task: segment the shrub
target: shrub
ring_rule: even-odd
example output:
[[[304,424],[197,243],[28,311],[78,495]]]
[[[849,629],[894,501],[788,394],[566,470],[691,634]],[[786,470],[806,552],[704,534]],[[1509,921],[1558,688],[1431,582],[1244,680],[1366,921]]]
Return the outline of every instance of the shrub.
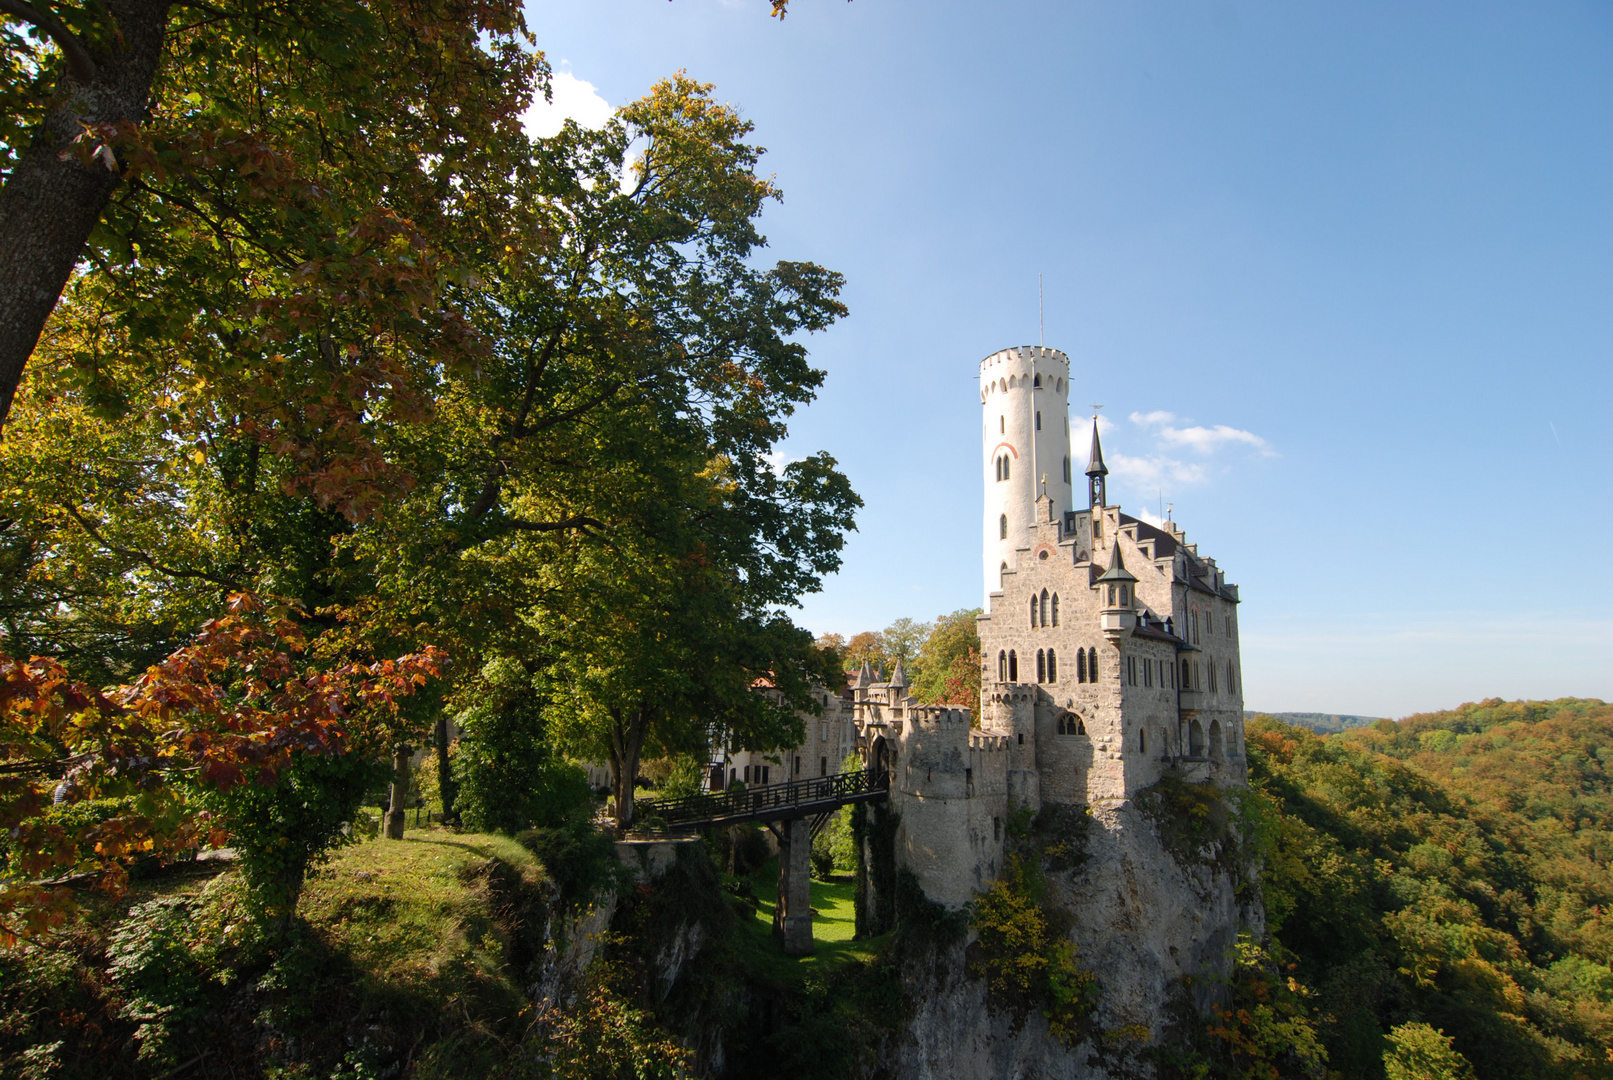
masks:
[[[1009,855],[1006,873],[973,903],[969,923],[979,936],[970,950],[970,972],[986,978],[992,1003],[1004,1006],[1021,1021],[1031,1008],[1040,1008],[1053,1037],[1070,1046],[1084,1038],[1086,1025],[1097,1002],[1096,976],[1077,966],[1074,944],[1051,928],[1041,901],[1041,880],[1036,868],[1017,856]]]
[[[226,789],[206,788],[200,796],[205,806],[217,813],[229,830],[255,916],[276,937],[282,936],[294,912],[309,867],[327,858],[332,850],[355,839],[352,825],[367,792],[390,767],[355,753],[317,754],[296,751],[271,787],[249,782]]]
[[[1474,1080],[1473,1067],[1464,1056],[1454,1049],[1453,1039],[1426,1023],[1408,1023],[1393,1028],[1387,1038],[1390,1045],[1384,1052],[1383,1061],[1387,1080]]]
[[[542,862],[549,879],[555,886],[564,906],[574,908],[583,906],[601,891],[618,887],[627,871],[616,857],[614,839],[585,820],[571,820],[558,825],[526,830],[516,838]]]

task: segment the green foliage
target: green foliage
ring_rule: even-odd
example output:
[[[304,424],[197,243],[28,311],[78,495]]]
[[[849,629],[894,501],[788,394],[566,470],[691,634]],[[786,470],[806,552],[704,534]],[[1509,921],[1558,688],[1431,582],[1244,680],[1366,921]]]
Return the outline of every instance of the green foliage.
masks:
[[[619,888],[628,878],[629,872],[616,856],[614,838],[596,828],[587,820],[575,819],[555,826],[523,831],[517,838],[542,864],[548,877],[556,887],[562,904],[572,910],[591,904],[602,892]]]
[[[919,650],[913,672],[912,693],[925,703],[961,704],[976,710],[979,700],[979,640],[976,620],[983,611],[978,608],[958,610],[938,617]]]
[[[1317,1075],[1329,1058],[1318,1035],[1310,1004],[1311,991],[1290,975],[1280,972],[1280,956],[1257,945],[1241,934],[1235,947],[1231,1002],[1214,1006],[1217,1020],[1209,1028],[1209,1034],[1219,1042],[1216,1054],[1225,1075],[1236,1080],[1275,1080],[1280,1077],[1308,1077]]]
[[[456,810],[472,829],[513,834],[529,828],[554,828],[591,814],[592,799],[583,770],[557,756],[549,735],[540,689],[517,661],[501,658],[484,665],[479,678],[464,694],[475,701],[455,717],[461,733],[451,761],[456,789]]]
[[[1089,1020],[1098,1000],[1097,977],[1078,966],[1074,945],[1044,905],[1043,884],[1039,863],[1010,853],[1005,872],[970,906],[969,925],[978,935],[970,949],[969,971],[986,979],[991,1007],[1005,1009],[1021,1024],[1031,1009],[1038,1009],[1046,1019],[1050,1035],[1066,1045],[1075,1045],[1085,1037]]]
[[[851,823],[857,857],[856,906],[857,938],[872,938],[897,928],[898,879],[895,854],[895,837],[900,818],[883,802],[871,804],[859,803],[851,807]]]
[[[366,792],[383,776],[389,775],[389,766],[354,753],[320,754],[298,751],[273,784],[242,783],[226,789],[204,788],[199,795],[201,803],[216,813],[227,828],[253,901],[254,913],[277,933],[284,932],[297,905],[309,867],[323,861],[336,848],[355,839],[350,830]]]
[[[829,821],[813,841],[812,859],[814,874],[825,881],[833,873],[855,873],[857,866],[857,843],[852,824],[850,812],[843,808],[834,812]]]
[[[1453,1040],[1425,1023],[1413,1022],[1394,1027],[1388,1035],[1389,1048],[1384,1053],[1383,1064],[1387,1080],[1475,1080],[1471,1064],[1453,1046]]]
[[[1613,797],[1602,754],[1613,753],[1613,710],[1599,702],[1568,701],[1539,703],[1488,702],[1324,737],[1265,718],[1247,726],[1254,799],[1265,803],[1263,891],[1271,928],[1305,984],[1315,987],[1318,1028],[1333,1066],[1353,1075],[1383,1076],[1384,1032],[1409,1022],[1441,1028],[1480,1079],[1612,1077],[1613,1010],[1602,974],[1613,957],[1613,934],[1604,915],[1613,893],[1606,869]]]
[[[108,950],[110,976],[124,997],[123,1014],[138,1024],[135,1033],[141,1057],[173,1065],[170,1043],[179,1030],[195,1019],[204,979],[187,946],[188,929],[185,902],[181,900],[157,900],[136,905],[110,939]]]

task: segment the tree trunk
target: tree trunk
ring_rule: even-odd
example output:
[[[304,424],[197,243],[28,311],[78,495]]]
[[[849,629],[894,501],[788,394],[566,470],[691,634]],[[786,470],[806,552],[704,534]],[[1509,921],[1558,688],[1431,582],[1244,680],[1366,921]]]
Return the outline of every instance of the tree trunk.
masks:
[[[411,747],[400,744],[395,748],[393,762],[393,778],[390,791],[390,804],[386,824],[385,835],[388,839],[403,840],[405,825],[405,804],[409,785]]]
[[[58,23],[52,35],[70,56],[69,66],[56,85],[53,105],[0,192],[0,329],[0,431],[4,425],[30,355],[120,177],[121,167],[108,149],[87,166],[70,148],[88,124],[139,124],[147,118],[152,84],[162,54],[169,0],[110,0],[105,9],[117,23],[105,36],[120,43],[108,54],[94,55]],[[99,137],[86,134],[91,151],[99,145]]]
[[[641,754],[648,726],[649,708],[641,705],[625,714],[612,710],[610,761],[613,794],[616,804],[616,824],[619,832],[625,832],[631,827],[634,815],[634,791]]]

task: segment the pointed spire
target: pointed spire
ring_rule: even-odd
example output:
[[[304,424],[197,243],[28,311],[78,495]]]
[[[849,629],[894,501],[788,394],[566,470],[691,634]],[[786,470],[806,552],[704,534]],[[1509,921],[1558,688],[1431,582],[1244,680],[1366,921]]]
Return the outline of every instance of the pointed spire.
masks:
[[[908,684],[902,661],[899,656],[896,663],[889,681],[889,686],[906,688]]]
[[[1094,415],[1090,456],[1086,472],[1089,477],[1102,476],[1107,475],[1108,470],[1103,460],[1097,420],[1098,416]]]
[[[869,661],[865,658],[858,673],[855,683],[855,687],[865,687],[871,685],[874,680],[874,676]]]
[[[1107,505],[1106,498],[1106,477],[1108,470],[1103,461],[1099,434],[1098,417],[1094,413],[1090,459],[1086,472],[1088,478],[1089,498],[1089,509],[1096,510]]]
[[[1117,542],[1113,547],[1111,564],[1105,573],[1096,580],[1100,583],[1105,582],[1134,582],[1138,580],[1124,567],[1121,549],[1121,545]]]

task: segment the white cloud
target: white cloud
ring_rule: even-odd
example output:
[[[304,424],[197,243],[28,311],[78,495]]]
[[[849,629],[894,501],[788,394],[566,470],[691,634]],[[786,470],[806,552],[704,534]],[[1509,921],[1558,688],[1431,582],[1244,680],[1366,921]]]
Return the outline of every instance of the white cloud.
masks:
[[[1157,516],[1144,507],[1136,507],[1129,510],[1129,513],[1146,523],[1157,528],[1163,528],[1163,519]]]
[[[548,138],[558,133],[567,119],[574,119],[583,127],[598,128],[607,122],[614,111],[611,105],[599,95],[593,85],[566,71],[558,71],[553,74],[551,81],[551,100],[545,100],[539,95],[523,117],[523,124],[529,136],[536,138]]]
[[[1205,482],[1208,478],[1208,471],[1204,465],[1179,460],[1161,455],[1135,457],[1118,453],[1106,453],[1105,460],[1115,478],[1122,480],[1134,490],[1175,489]]]
[[[1134,412],[1128,417],[1134,424],[1151,430],[1166,444],[1185,447],[1208,456],[1224,445],[1241,444],[1255,449],[1263,456],[1277,456],[1266,440],[1249,431],[1221,424],[1208,427],[1199,425],[1177,426],[1178,417],[1167,411],[1153,411],[1148,413]]]

